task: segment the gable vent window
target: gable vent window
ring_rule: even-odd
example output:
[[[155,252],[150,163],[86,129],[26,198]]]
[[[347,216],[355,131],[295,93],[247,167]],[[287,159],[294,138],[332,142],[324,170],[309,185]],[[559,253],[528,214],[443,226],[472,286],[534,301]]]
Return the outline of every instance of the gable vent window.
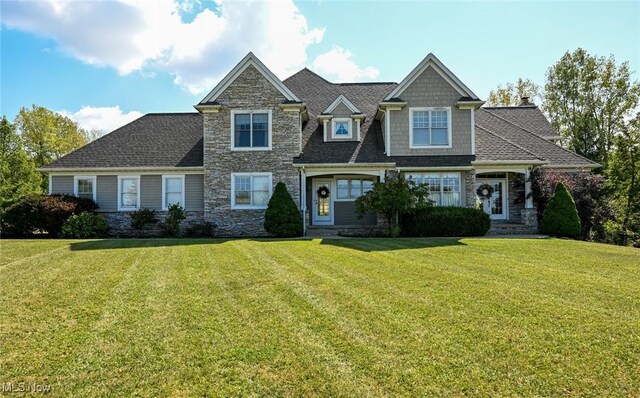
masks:
[[[411,148],[438,147],[451,147],[451,114],[450,108],[412,108],[410,111],[411,137]]]
[[[253,111],[249,112],[243,111],[232,111],[232,149],[239,150],[266,150],[271,149],[271,111]]]
[[[332,119],[332,138],[345,138],[349,139],[352,138],[351,123],[351,119],[343,119]]]

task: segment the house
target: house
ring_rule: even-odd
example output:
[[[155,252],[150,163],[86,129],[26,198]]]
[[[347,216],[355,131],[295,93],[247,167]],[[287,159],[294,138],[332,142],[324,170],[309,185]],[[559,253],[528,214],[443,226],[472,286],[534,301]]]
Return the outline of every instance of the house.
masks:
[[[530,190],[527,175],[533,166],[570,170],[594,168],[598,165],[557,145],[558,134],[536,106],[525,102],[519,107],[482,108],[483,101],[431,53],[399,83],[331,83],[306,68],[281,82],[254,54],[249,52],[195,108],[198,112],[148,114],[41,168],[49,175],[50,193],[65,193],[94,199],[116,230],[129,228],[129,212],[141,208],[155,209],[162,213],[173,203],[181,203],[186,210],[188,223],[207,221],[217,224],[219,235],[240,236],[264,235],[263,220],[267,203],[277,182],[283,181],[305,217],[305,227],[371,225],[378,223],[376,215],[371,214],[362,219],[356,218],[354,200],[372,187],[373,183],[399,173],[418,182],[428,183],[431,196],[438,206],[477,206],[479,187],[493,187],[491,194],[482,197],[482,206],[492,219],[535,226],[535,211],[531,199],[524,199]]]

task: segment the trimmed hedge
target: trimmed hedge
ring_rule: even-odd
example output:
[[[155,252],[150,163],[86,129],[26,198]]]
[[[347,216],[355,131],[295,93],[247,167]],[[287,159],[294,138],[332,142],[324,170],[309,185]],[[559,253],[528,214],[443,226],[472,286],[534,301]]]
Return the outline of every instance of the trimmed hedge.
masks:
[[[554,194],[549,200],[544,210],[540,226],[540,232],[544,234],[561,237],[566,237],[575,238],[579,236],[581,232],[581,223],[574,200],[564,184],[560,182],[556,186]]]
[[[478,209],[458,207],[426,207],[428,208],[416,209],[401,215],[400,219],[401,235],[407,237],[451,237],[474,236],[483,236],[490,230],[490,218],[488,214],[483,211]]]
[[[279,237],[292,237],[301,236],[303,232],[302,217],[296,205],[283,182],[278,182],[275,188],[273,195],[269,201],[265,216],[264,227],[266,231]]]
[[[19,200],[4,211],[2,215],[2,230],[4,235],[19,237],[32,235],[39,231],[46,232],[53,237],[58,237],[62,230],[63,225],[72,215],[84,212],[93,212],[99,207],[93,200],[67,195],[53,194],[55,195],[29,195]]]
[[[104,216],[98,214],[87,212],[83,212],[72,216],[63,224],[61,236],[65,238],[84,239],[105,237],[110,229],[108,222]]]

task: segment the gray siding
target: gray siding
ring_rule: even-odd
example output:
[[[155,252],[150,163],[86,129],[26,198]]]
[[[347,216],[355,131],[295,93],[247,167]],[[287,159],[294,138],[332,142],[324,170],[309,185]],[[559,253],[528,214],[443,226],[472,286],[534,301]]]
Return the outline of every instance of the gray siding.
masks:
[[[204,175],[200,174],[195,174],[191,175],[189,174],[185,176],[185,209],[189,211],[204,211]]]
[[[141,208],[147,208],[160,211],[162,210],[162,175],[141,175],[140,180],[140,204]]]
[[[377,225],[377,215],[373,212],[366,213],[362,219],[358,219],[355,209],[355,201],[336,201],[334,204],[334,225]]]
[[[74,195],[74,176],[52,176],[51,181],[51,194],[61,194]]]
[[[357,135],[355,131],[356,125],[355,121],[351,120],[350,127],[352,134],[352,138],[340,138],[336,139],[332,138],[333,130],[333,124],[330,119],[327,123],[327,141],[332,141],[336,142],[343,141],[351,141],[356,140]],[[351,118],[352,112],[347,106],[340,102],[332,112],[333,118]]]
[[[117,211],[117,175],[98,175],[96,183],[96,201],[99,207],[99,211]]]
[[[471,142],[471,110],[459,110],[454,105],[461,96],[454,88],[430,66],[399,96],[408,103],[401,111],[390,111],[391,127],[391,156],[423,155],[467,155],[472,153]],[[452,148],[410,149],[410,111],[410,107],[451,107],[452,141]]]

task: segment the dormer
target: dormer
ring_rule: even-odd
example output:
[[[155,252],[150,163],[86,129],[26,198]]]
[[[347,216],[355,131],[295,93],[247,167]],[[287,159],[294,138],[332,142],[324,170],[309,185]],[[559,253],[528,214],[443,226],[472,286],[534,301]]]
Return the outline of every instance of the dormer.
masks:
[[[319,121],[323,126],[323,138],[325,142],[360,141],[360,126],[365,117],[363,113],[347,98],[341,93],[318,117]]]

